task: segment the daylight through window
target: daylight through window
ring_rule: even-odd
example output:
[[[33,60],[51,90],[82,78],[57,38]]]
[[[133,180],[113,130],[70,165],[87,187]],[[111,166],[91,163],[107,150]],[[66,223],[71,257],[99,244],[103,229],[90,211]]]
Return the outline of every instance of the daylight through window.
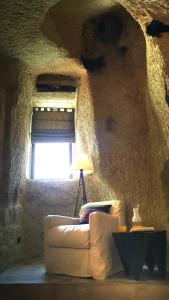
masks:
[[[32,121],[31,139],[32,141],[32,155],[31,174],[31,178],[36,179],[67,179],[71,177],[70,171],[70,167],[72,159],[72,145],[75,141],[74,116],[74,109],[42,108],[34,108],[33,112]]]

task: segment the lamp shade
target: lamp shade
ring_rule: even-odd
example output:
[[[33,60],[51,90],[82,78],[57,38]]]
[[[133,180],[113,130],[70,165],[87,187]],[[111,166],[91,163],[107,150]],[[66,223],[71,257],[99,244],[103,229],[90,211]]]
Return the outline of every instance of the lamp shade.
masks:
[[[78,154],[76,154],[74,158],[72,163],[71,170],[76,171],[78,171],[82,169],[83,170],[85,174],[89,174],[93,173],[93,167],[92,163],[89,159],[86,154],[82,153]]]

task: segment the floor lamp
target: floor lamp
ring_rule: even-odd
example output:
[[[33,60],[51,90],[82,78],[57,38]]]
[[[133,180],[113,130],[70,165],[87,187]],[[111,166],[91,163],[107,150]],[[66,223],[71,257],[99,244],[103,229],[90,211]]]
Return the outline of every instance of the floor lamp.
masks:
[[[79,154],[75,155],[72,165],[71,169],[74,171],[80,171],[79,181],[78,186],[78,190],[76,200],[76,202],[74,216],[77,217],[81,206],[82,205],[87,203],[87,198],[85,184],[84,178],[84,174],[89,174],[93,173],[93,166],[91,162],[88,158],[86,154],[80,153],[82,154]]]

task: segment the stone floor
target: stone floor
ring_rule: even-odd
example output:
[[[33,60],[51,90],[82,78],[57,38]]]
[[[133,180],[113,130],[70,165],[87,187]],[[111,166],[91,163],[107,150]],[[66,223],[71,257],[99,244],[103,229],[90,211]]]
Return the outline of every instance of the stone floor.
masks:
[[[44,267],[42,262],[35,260],[31,260],[29,261],[23,262],[14,266],[0,274],[0,300],[6,300],[10,299],[15,300],[55,300],[70,300],[77,299],[82,300],[86,299],[91,300],[128,300],[132,299],[137,300],[169,300],[169,273],[164,281],[158,278],[158,272],[156,271],[151,279],[147,269],[144,269],[139,281],[135,281],[132,277],[126,278],[123,272],[117,274],[111,278],[102,281],[91,279],[79,278],[61,275],[51,274],[46,274]]]

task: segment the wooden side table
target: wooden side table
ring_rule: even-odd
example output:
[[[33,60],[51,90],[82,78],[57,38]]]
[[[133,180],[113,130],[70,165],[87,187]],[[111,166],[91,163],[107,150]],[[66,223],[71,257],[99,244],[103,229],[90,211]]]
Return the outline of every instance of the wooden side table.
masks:
[[[124,270],[126,275],[132,274],[136,280],[139,280],[142,270],[144,263],[148,266],[150,273],[153,273],[155,264],[157,265],[160,277],[165,279],[166,273],[166,230],[161,230],[159,231],[147,231],[125,232],[120,232],[112,234],[114,238],[120,257]]]

